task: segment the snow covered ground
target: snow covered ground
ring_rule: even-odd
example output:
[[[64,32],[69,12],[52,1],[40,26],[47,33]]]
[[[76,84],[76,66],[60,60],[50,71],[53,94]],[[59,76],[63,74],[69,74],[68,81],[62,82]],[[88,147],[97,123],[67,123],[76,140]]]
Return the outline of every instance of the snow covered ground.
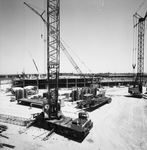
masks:
[[[90,112],[88,112],[89,116],[92,121],[94,125],[87,137],[80,143],[70,140],[62,136],[56,134],[52,134],[48,140],[44,141],[42,140],[48,132],[46,130],[32,127],[25,131],[24,127],[4,123],[0,122],[0,124],[8,125],[8,130],[4,131],[2,134],[9,137],[9,139],[4,138],[0,136],[0,143],[5,143],[10,144],[15,146],[14,150],[44,150],[48,149],[61,150],[118,150],[147,150],[147,99],[139,99],[126,96],[128,89],[127,87],[115,87],[111,88],[107,88],[105,94],[112,97],[112,102]],[[11,93],[5,93],[7,86],[1,85],[0,98],[0,114],[5,114],[22,117],[29,118],[33,113],[42,112],[41,108],[31,107],[24,105],[18,105],[16,101],[14,102],[10,102],[11,97]],[[75,108],[76,104],[71,102],[65,101],[65,105],[62,109],[64,115],[69,116],[75,118],[78,116],[78,110]],[[11,148],[3,147],[4,150],[10,149]],[[20,134],[20,131],[24,131],[26,132]]]

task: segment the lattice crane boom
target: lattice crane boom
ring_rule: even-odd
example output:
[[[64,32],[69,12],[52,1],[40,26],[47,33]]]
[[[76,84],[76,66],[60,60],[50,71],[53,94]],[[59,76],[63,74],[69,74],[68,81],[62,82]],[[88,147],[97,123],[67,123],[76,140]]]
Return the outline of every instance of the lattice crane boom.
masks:
[[[39,14],[36,10],[26,3],[25,2],[23,3],[27,6],[34,12],[41,17],[41,18],[47,27],[47,72],[48,88],[48,92],[47,105],[46,103],[44,108],[43,106],[44,112],[43,110],[45,118],[52,119],[58,118],[59,116],[60,109],[58,103],[58,83],[59,79],[60,61],[60,0],[47,0],[47,21],[43,18],[44,10],[42,14]],[[52,81],[52,85],[51,83]]]
[[[139,91],[141,94],[142,92],[143,77],[144,71],[144,45],[145,29],[145,22],[147,15],[147,11],[144,17],[142,17],[138,14],[136,12],[134,16],[133,14],[134,24],[135,22],[134,27],[135,28],[137,29],[133,31],[136,31],[137,33],[137,74],[134,84],[134,86],[138,85]],[[134,68],[136,67],[134,66],[133,66]]]
[[[45,101],[43,106],[43,110],[44,111],[39,114],[33,116],[34,120],[30,123],[32,124],[32,122],[41,127],[48,130],[48,129],[51,130],[48,136],[52,134],[53,132],[58,133],[65,136],[69,138],[70,137],[73,139],[78,140],[82,140],[86,137],[90,130],[93,126],[93,124],[89,118],[87,113],[83,112],[78,113],[78,118],[74,119],[67,117],[63,115],[60,109],[60,105],[58,102],[58,83],[59,79],[60,59],[60,0],[47,0],[47,65],[48,85],[48,91],[47,104]],[[52,84],[49,82],[53,82]]]
[[[58,83],[59,79],[60,61],[60,0],[47,0],[47,64],[48,82],[48,103],[49,109],[46,111],[44,111],[49,119],[58,118],[59,107],[58,106]],[[52,80],[53,84],[53,87],[51,87],[50,81]],[[52,30],[55,32],[50,32],[50,30]]]
[[[82,74],[82,72],[76,63],[70,55],[62,43],[60,41],[60,46],[62,50],[65,54],[71,63],[74,67],[77,72],[77,73]]]

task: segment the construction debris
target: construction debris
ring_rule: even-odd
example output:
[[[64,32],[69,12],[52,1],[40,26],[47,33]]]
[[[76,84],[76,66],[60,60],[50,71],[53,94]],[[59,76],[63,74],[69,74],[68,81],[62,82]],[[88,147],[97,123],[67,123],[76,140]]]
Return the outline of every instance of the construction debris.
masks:
[[[30,122],[29,119],[24,118],[20,117],[13,116],[9,115],[0,114],[0,122],[8,123],[22,126],[25,126]]]
[[[15,146],[8,144],[4,143],[0,143],[0,148],[3,148],[4,146],[10,148],[14,149],[15,147]]]
[[[41,140],[45,141],[48,140],[48,139],[52,134],[55,130],[54,128]]]
[[[2,132],[7,130],[9,128],[7,126],[0,124],[0,136],[4,138],[8,139],[10,138],[6,136],[1,134]],[[15,148],[15,146],[8,144],[4,143],[0,143],[0,148],[3,148],[4,146],[10,148]]]
[[[0,134],[0,136],[8,139],[10,138],[4,135]]]
[[[7,130],[9,128],[7,126],[0,124],[0,133],[2,133],[2,132]]]

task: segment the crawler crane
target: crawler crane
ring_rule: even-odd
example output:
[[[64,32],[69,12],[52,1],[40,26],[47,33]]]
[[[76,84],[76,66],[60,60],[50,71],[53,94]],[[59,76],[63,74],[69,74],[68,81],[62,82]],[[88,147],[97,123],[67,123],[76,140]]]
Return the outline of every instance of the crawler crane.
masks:
[[[74,119],[64,116],[61,111],[59,102],[58,101],[58,84],[59,78],[60,58],[60,0],[47,0],[47,23],[46,21],[47,29],[47,71],[48,85],[48,89],[47,102],[44,102],[43,106],[43,110],[41,113],[33,115],[34,118],[33,123],[40,127],[51,130],[51,132],[55,132],[64,136],[72,138],[76,140],[80,140],[85,138],[85,137],[89,132],[93,126],[93,124],[89,118],[87,112],[80,112],[78,118]],[[53,81],[54,85],[52,88],[50,85],[49,80]]]
[[[136,31],[138,34],[138,48],[137,65],[137,74],[133,83],[133,87],[129,87],[128,92],[134,96],[141,97],[142,95],[143,78],[144,70],[144,44],[145,28],[145,23],[147,15],[147,11],[144,17],[142,17],[136,13],[133,17],[135,21],[134,21],[135,23],[134,28],[137,28],[138,26],[138,31]],[[133,69],[135,69],[135,64],[133,64]]]

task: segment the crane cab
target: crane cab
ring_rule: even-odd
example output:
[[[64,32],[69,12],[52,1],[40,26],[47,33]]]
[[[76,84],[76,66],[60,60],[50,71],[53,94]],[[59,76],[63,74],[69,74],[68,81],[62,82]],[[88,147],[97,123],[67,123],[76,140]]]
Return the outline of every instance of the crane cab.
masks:
[[[76,118],[76,119],[72,121],[71,128],[72,129],[76,131],[80,132],[84,134],[87,134],[93,126],[93,124],[89,118],[89,117],[88,113],[84,112],[80,112],[79,114],[79,118]]]
[[[89,117],[88,113],[84,112],[80,112],[79,115],[79,119],[88,119]]]

